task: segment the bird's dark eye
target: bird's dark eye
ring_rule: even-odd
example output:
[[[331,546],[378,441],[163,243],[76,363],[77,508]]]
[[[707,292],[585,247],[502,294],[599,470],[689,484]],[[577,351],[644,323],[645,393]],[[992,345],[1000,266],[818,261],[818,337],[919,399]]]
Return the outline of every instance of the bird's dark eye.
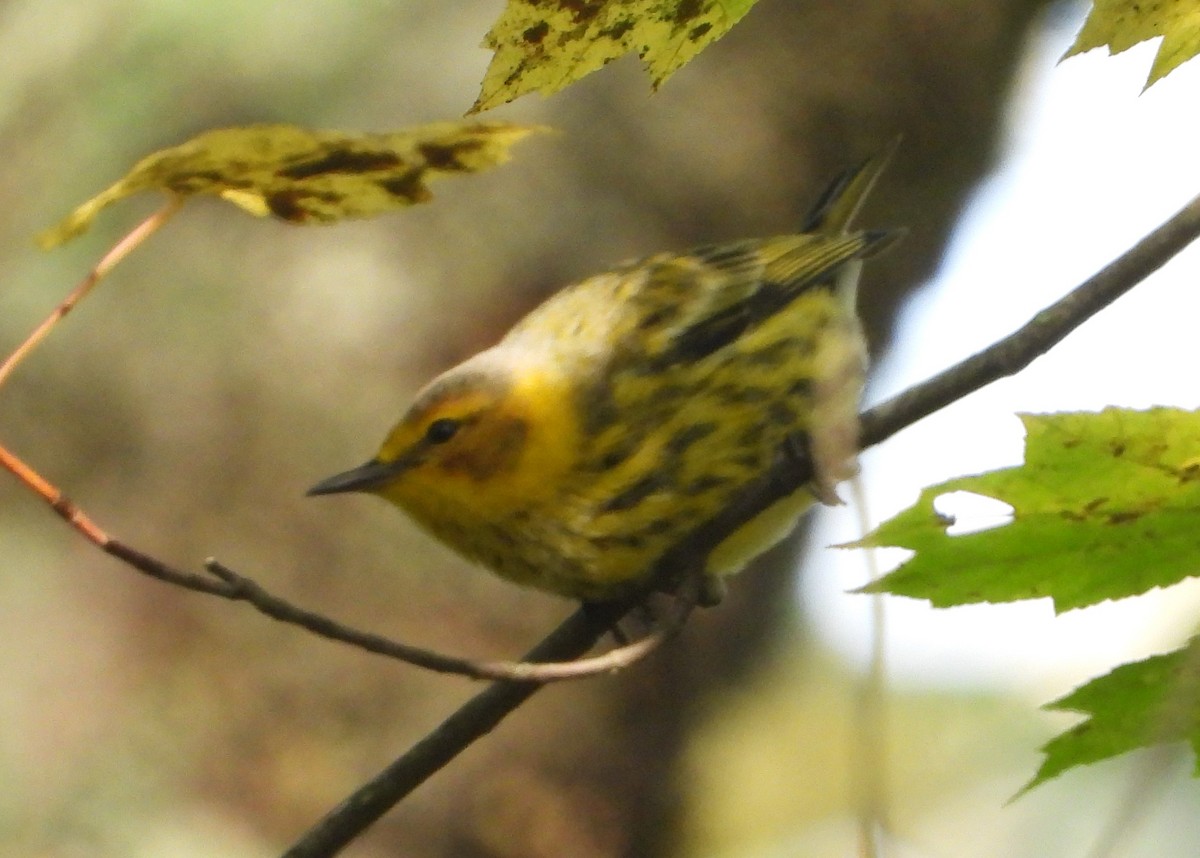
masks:
[[[460,421],[452,418],[440,418],[430,423],[425,434],[425,441],[434,444],[440,444],[449,441],[457,432],[461,425]]]

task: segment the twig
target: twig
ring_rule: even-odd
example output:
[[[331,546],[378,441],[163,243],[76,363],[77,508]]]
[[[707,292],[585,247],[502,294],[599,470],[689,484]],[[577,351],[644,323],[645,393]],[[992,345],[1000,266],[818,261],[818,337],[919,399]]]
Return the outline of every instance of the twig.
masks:
[[[398,802],[453,759],[462,750],[489,732],[506,716],[542,687],[536,683],[494,683],[475,696],[402,756],[332,810],[286,852],[284,858],[316,858],[335,855]],[[565,661],[582,655],[637,603],[630,601],[587,606],[578,610],[523,657],[525,662]]]
[[[450,656],[393,640],[339,623],[328,616],[305,609],[274,595],[253,580],[210,558],[204,565],[210,576],[185,572],[112,537],[57,488],[10,451],[0,445],[0,464],[49,504],[50,508],[95,546],[139,572],[160,581],[194,591],[235,601],[242,601],[268,617],[305,629],[317,635],[437,672],[461,675],[475,679],[538,683],[584,678],[621,669],[646,656],[677,631],[694,602],[684,605],[684,613],[673,622],[642,639],[590,659],[537,665],[499,660],[479,660]]]
[[[406,644],[344,625],[324,615],[301,608],[267,591],[253,580],[239,574],[211,557],[204,567],[225,583],[225,588],[206,590],[214,595],[245,602],[264,615],[286,623],[299,626],[315,634],[436,672],[455,674],[477,679],[540,684],[612,672],[635,662],[655,649],[680,627],[689,607],[685,601],[680,617],[642,639],[590,659],[534,664],[525,659],[517,662],[499,660],[487,661],[450,656]]]
[[[901,429],[998,379],[1016,374],[1049,350],[1083,323],[1166,263],[1200,236],[1200,197],[1197,197],[1117,259],[1054,304],[1039,313],[1018,331],[922,383],[873,408],[863,416],[861,442],[864,448],[879,443]]]
[[[140,245],[167,222],[179,209],[183,202],[183,196],[172,194],[163,206],[139,224],[112,247],[80,282],[31,333],[0,366],[0,386],[15,368],[50,332],[97,284],[106,275],[133,250]]]
[[[259,612],[274,619],[303,628],[319,636],[431,670],[487,680],[538,683],[584,678],[621,669],[648,655],[679,629],[694,602],[684,604],[684,612],[668,625],[638,641],[592,658],[568,663],[532,664],[499,660],[486,661],[450,656],[396,641],[340,623],[325,615],[307,610],[272,594],[253,580],[210,558],[204,565],[210,576],[185,572],[112,537],[51,483],[1,445],[0,464],[49,504],[52,510],[101,550],[154,579],[190,590],[248,604]]]
[[[536,665],[523,662],[475,660],[441,654],[347,626],[324,615],[300,607],[274,595],[254,581],[211,558],[204,563],[209,575],[185,572],[112,537],[58,489],[4,447],[0,445],[0,464],[46,501],[52,510],[101,550],[154,579],[200,593],[247,603],[265,616],[303,628],[319,636],[431,670],[487,680],[534,683],[538,684],[586,677],[618,670],[644,658],[678,630],[694,602],[684,604],[682,613],[670,623],[642,639],[590,659]]]
[[[1198,196],[1177,214],[1097,274],[1011,336],[862,414],[862,448],[873,446],[924,417],[1002,377],[1018,372],[1096,313],[1168,261],[1200,235],[1200,200]],[[328,858],[352,841],[392,806],[532,696],[540,685],[501,683],[480,693],[381,773],[358,789],[285,852],[285,858]],[[731,506],[688,536],[655,565],[655,581],[679,581],[697,572],[712,549],[748,521],[813,478],[811,461],[785,457],[769,472],[742,492]],[[599,623],[596,613],[577,612],[526,656],[528,660],[565,661],[582,653],[632,608],[631,602],[608,605]]]
[[[53,511],[91,542],[102,548],[110,541],[106,533],[81,510],[55,487],[19,458],[0,445],[0,465],[15,475],[21,482],[46,501]]]
[[[1086,858],[1113,858],[1119,854],[1118,849],[1128,854],[1132,851],[1130,841],[1137,830],[1144,823],[1154,802],[1161,799],[1166,788],[1172,768],[1178,765],[1180,758],[1178,746],[1164,743],[1142,748],[1141,753],[1132,759],[1123,790],[1115,808],[1102,814],[1103,824],[1095,842],[1086,854]]]

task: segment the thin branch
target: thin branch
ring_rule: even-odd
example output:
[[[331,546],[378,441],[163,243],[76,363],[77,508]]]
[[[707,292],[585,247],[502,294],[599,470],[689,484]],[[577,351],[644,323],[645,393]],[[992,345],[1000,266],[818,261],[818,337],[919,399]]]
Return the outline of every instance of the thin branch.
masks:
[[[80,282],[31,333],[0,366],[0,386],[15,368],[50,332],[116,265],[166,223],[180,209],[184,197],[172,194],[163,206],[139,224],[112,247]]]
[[[1087,320],[1165,264],[1200,236],[1200,197],[1196,197],[1169,220],[1149,234],[1121,256],[1054,304],[1039,313],[1018,331],[922,383],[873,408],[863,416],[861,441],[864,448],[877,444],[904,428],[998,379],[1018,373],[1038,357],[1044,354]]]
[[[0,465],[9,471],[28,488],[48,503],[52,510],[62,518],[89,541],[102,548],[110,541],[108,535],[80,509],[55,487],[22,460],[0,444]]]
[[[446,655],[393,640],[340,623],[325,615],[305,609],[273,594],[254,581],[211,558],[204,563],[209,576],[183,571],[112,537],[49,481],[1,445],[0,464],[49,504],[51,509],[94,545],[135,570],[165,583],[233,601],[242,601],[268,617],[300,627],[316,635],[437,672],[454,674],[484,680],[542,683],[581,678],[616,671],[645,657],[678,630],[695,601],[684,602],[682,613],[670,623],[642,639],[590,659],[538,665],[500,660],[478,660]]]
[[[680,616],[645,638],[590,659],[533,664],[526,660],[515,662],[501,660],[483,661],[446,655],[392,640],[383,636],[346,626],[322,614],[306,610],[272,594],[251,579],[237,573],[217,560],[211,558],[205,562],[205,568],[227,585],[222,588],[205,589],[214,595],[245,602],[259,612],[276,620],[301,627],[317,635],[436,672],[460,675],[476,679],[539,684],[609,673],[627,666],[647,655],[678,630],[691,607],[684,601]]]
[[[233,601],[243,601],[263,615],[304,629],[316,635],[437,672],[454,674],[484,680],[541,683],[584,678],[621,669],[643,658],[679,630],[695,601],[683,603],[681,614],[660,629],[639,640],[589,659],[575,660],[565,663],[533,664],[500,660],[477,660],[441,654],[347,626],[322,614],[305,609],[274,595],[253,580],[210,558],[204,563],[209,576],[183,571],[112,537],[50,482],[1,445],[0,464],[49,504],[50,508],[95,546],[139,572],[168,584]]]
[[[1101,814],[1104,822],[1096,841],[1087,853],[1087,858],[1113,858],[1119,854],[1119,849],[1127,855],[1133,844],[1132,837],[1145,822],[1156,801],[1161,801],[1174,767],[1181,761],[1178,745],[1163,743],[1141,748],[1141,753],[1130,759],[1130,769],[1124,779],[1124,788],[1116,807],[1111,811]]]
[[[286,852],[284,858],[316,858],[335,855],[396,804],[475,741],[488,733],[506,716],[542,687],[538,684],[503,682],[493,684],[475,696],[402,756],[332,810]],[[523,657],[524,662],[566,661],[580,656],[638,603],[631,601],[586,606],[578,610]]]
[[[393,640],[340,623],[325,615],[305,609],[273,594],[254,581],[211,558],[204,563],[209,576],[183,571],[112,537],[56,487],[4,447],[0,445],[0,464],[49,504],[50,508],[95,546],[139,572],[157,580],[189,590],[247,604],[266,616],[302,628],[316,635],[437,672],[454,674],[484,680],[542,683],[581,678],[616,671],[645,657],[678,630],[694,603],[685,603],[682,614],[669,624],[642,639],[590,659],[538,665],[500,660],[478,660],[446,655]]]
[[[1012,335],[862,415],[862,448],[873,446],[937,410],[1005,376],[1018,372],[1111,302],[1166,263],[1200,235],[1200,200],[1198,196],[1177,214],[1096,275]],[[327,858],[336,854],[404,797],[533,695],[540,685],[498,683],[481,692],[381,773],[358,789],[287,850],[284,858]],[[812,462],[786,455],[764,476],[747,487],[729,508],[690,534],[654,566],[654,581],[664,583],[683,581],[699,573],[709,552],[745,523],[812,479]],[[630,601],[578,611],[526,656],[527,661],[566,661],[583,653],[635,605]]]

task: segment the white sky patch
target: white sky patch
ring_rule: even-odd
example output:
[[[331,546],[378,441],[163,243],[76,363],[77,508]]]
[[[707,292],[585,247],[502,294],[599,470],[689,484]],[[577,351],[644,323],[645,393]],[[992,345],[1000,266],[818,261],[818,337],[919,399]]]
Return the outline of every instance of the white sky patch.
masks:
[[[945,533],[954,536],[979,532],[1010,524],[1013,518],[1013,507],[1001,501],[975,493],[963,491],[956,491],[941,495],[934,499],[933,506],[936,513],[949,521]]]

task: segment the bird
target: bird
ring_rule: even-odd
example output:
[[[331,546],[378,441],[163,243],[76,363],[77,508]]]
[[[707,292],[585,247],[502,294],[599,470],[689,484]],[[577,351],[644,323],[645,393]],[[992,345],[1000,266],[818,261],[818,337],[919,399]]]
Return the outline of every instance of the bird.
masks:
[[[799,233],[707,245],[679,253],[660,253],[622,264],[558,291],[517,323],[499,342],[439,375],[420,390],[370,461],[314,484],[308,495],[360,492],[377,495],[405,511],[420,527],[468,559],[514,582],[589,603],[625,598],[651,587],[654,561],[729,505],[739,491],[766,473],[790,445],[802,444],[814,462],[814,479],[731,534],[708,555],[702,577],[719,593],[721,579],[782,538],[813,500],[837,504],[836,484],[856,473],[858,405],[866,366],[866,346],[854,304],[862,261],[894,243],[903,230],[852,231],[849,224],[892,153],[888,151],[840,174],[820,198]]]

